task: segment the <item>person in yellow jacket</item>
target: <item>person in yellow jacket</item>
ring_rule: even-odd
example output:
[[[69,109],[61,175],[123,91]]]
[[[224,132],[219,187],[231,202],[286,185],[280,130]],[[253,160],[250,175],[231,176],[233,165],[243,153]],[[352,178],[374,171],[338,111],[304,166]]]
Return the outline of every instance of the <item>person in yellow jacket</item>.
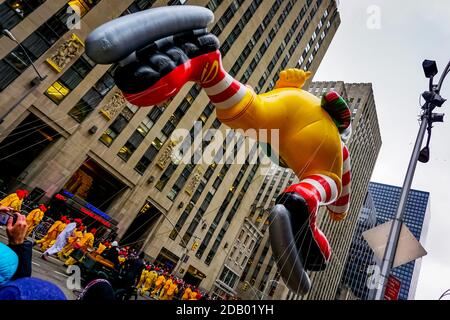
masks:
[[[41,239],[34,243],[41,246],[41,251],[44,251],[48,249],[55,241],[58,235],[63,231],[66,226],[70,221],[67,217],[63,216],[60,220],[56,221],[49,229],[46,235]]]
[[[137,285],[136,284],[136,288],[140,289],[143,285],[146,279],[146,278],[150,271],[150,266],[146,266],[142,271],[140,277],[140,278]]]
[[[189,300],[190,298],[190,296],[192,292],[191,286],[189,284],[185,289],[183,293],[181,301],[182,300]]]
[[[166,272],[166,277],[169,277],[166,281],[164,284],[163,288],[161,290],[159,295],[160,299],[165,295],[165,292],[170,286],[173,282],[174,281],[172,276],[170,276],[170,278]]]
[[[174,281],[172,277],[166,282],[166,283],[164,287],[164,291],[161,296],[160,299],[161,300],[172,300],[175,294],[176,295],[178,292],[178,285],[176,281]]]
[[[151,294],[152,297],[155,298],[155,296],[159,294],[164,285],[166,281],[164,274],[160,274],[157,278],[155,283],[155,287]]]
[[[70,236],[66,245],[61,252],[58,253],[58,257],[61,259],[64,259],[68,257],[73,251],[76,247],[80,247],[79,243],[80,241],[83,237],[84,226],[82,224],[80,227],[76,228],[72,236],[71,237]]]
[[[189,300],[198,300],[199,295],[198,293],[198,289],[191,291],[190,295]]]
[[[46,206],[40,203],[39,207],[33,210],[27,215],[26,220],[28,227],[26,236],[28,237],[39,223],[42,221],[44,214],[47,210]]]
[[[81,248],[84,250],[93,248],[95,237],[95,235],[97,231],[94,227],[90,231],[84,234],[77,244],[77,247]],[[67,266],[72,265],[76,263],[75,259],[71,257],[70,257],[66,260],[65,265]]]
[[[13,209],[18,212],[20,212],[23,201],[29,194],[30,193],[26,190],[18,189],[20,190],[16,190],[16,192],[9,195],[0,201],[0,205],[2,206],[9,207]]]
[[[141,289],[140,288],[140,293],[141,295],[145,295],[146,293],[152,289],[155,284],[155,281],[158,277],[158,273],[154,270],[149,270],[146,277]]]

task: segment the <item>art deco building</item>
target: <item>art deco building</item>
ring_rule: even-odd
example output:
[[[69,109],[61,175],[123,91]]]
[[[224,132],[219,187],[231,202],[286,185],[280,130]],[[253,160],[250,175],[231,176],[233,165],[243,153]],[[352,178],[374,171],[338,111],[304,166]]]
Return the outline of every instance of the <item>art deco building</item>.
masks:
[[[214,109],[204,92],[197,85],[187,84],[176,97],[164,104],[150,108],[137,108],[124,100],[113,81],[114,66],[96,65],[84,52],[84,40],[95,27],[116,17],[152,7],[182,4],[206,6],[215,13],[215,22],[208,29],[220,38],[224,66],[234,77],[262,92],[272,88],[281,69],[295,66],[316,71],[340,23],[335,0],[307,0],[195,0],[189,1],[133,0],[42,0],[30,1],[8,0],[0,2],[0,19],[3,28],[10,30],[21,46],[6,36],[0,36],[0,185],[4,193],[23,187],[32,191],[30,200],[52,204],[48,217],[57,218],[62,212],[83,217],[86,223],[98,226],[100,239],[115,236],[124,244],[134,245],[144,250],[150,259],[174,269],[187,280],[219,295],[232,294],[241,270],[239,266],[224,264],[242,224],[264,178],[259,175],[259,163],[244,158],[241,164],[227,164],[214,154],[212,163],[187,164],[171,156],[176,142],[190,148],[189,140],[175,141],[173,134],[184,128],[192,138],[199,138],[195,123],[202,125],[203,129],[218,129],[232,141],[226,151],[252,150],[252,142],[230,132],[216,119]],[[201,148],[206,148],[217,135],[211,135],[200,141]],[[31,65],[30,60],[36,65],[40,78]],[[214,142],[223,145],[219,138]]]
[[[318,217],[318,223],[321,230],[326,234],[332,248],[332,256],[328,268],[322,272],[310,272],[312,287],[307,295],[301,296],[289,291],[277,272],[276,265],[272,255],[268,238],[267,225],[262,225],[268,215],[276,197],[287,185],[297,182],[291,170],[279,169],[274,176],[266,178],[255,199],[242,228],[244,232],[242,238],[247,238],[245,234],[254,235],[257,245],[256,249],[252,252],[241,276],[239,286],[239,296],[248,299],[259,297],[279,299],[334,299],[338,289],[356,226],[359,213],[363,205],[370,179],[381,145],[381,140],[374,97],[371,84],[347,84],[343,82],[313,82],[309,88],[310,92],[318,96],[328,91],[334,90],[346,99],[351,107],[353,120],[352,124],[353,134],[348,144],[351,158],[352,174],[352,190],[350,212],[345,220],[338,222],[331,221],[328,217],[325,208],[320,209]],[[239,249],[241,244],[238,238],[236,242]]]

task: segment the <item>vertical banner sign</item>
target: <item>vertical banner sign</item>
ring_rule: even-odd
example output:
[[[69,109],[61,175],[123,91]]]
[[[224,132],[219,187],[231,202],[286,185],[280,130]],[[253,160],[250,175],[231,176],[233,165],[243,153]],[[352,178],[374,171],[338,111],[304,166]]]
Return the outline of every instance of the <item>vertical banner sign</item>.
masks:
[[[386,287],[384,300],[398,300],[399,295],[401,286],[401,284],[400,280],[393,276],[389,276],[388,281]]]

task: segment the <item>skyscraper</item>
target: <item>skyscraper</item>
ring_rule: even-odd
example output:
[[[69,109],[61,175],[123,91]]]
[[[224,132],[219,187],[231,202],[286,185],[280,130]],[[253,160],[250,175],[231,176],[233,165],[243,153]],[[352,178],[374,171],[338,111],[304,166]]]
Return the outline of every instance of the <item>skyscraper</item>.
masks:
[[[311,274],[312,290],[301,299],[322,299],[329,300],[334,299],[338,288],[354,232],[356,228],[357,218],[364,202],[368,186],[381,146],[381,139],[374,96],[371,84],[363,84],[354,83],[345,85],[345,90],[342,94],[349,102],[353,117],[353,134],[349,143],[352,171],[352,196],[349,214],[346,219],[335,224],[327,218],[324,207],[319,224],[323,231],[328,237],[330,244],[333,249],[330,265],[324,272],[319,272]],[[338,87],[338,83],[318,83],[309,90],[324,90]]]
[[[174,146],[178,143],[172,135],[178,129],[186,129],[192,138],[198,137],[195,124],[201,124],[204,130],[217,129],[231,141],[231,149],[237,151],[245,148],[254,150],[252,142],[230,132],[216,119],[213,107],[197,85],[186,85],[173,100],[151,108],[138,108],[125,101],[113,82],[114,66],[96,65],[84,52],[84,39],[97,26],[119,16],[162,5],[187,4],[206,6],[215,13],[215,22],[208,29],[220,38],[224,67],[237,79],[261,92],[273,87],[279,72],[286,67],[298,67],[316,71],[340,23],[335,1],[309,0],[225,0],[159,1],[151,0],[82,0],[72,1],[55,0],[51,1],[5,1],[0,4],[0,20],[15,36],[45,79],[38,79],[22,48],[5,36],[0,37],[0,99],[1,103],[0,146],[2,153],[0,172],[1,188],[5,193],[22,186],[32,191],[33,200],[53,203],[52,207],[78,215],[99,226],[98,236],[102,238],[117,235],[121,242],[139,247],[153,260],[175,270],[187,281],[219,294],[233,294],[238,266],[224,266],[224,262],[231,249],[231,241],[237,237],[245,215],[241,209],[250,207],[262,180],[258,175],[258,163],[227,164],[220,161],[209,164],[185,164],[171,157]],[[206,148],[211,139],[211,135],[200,146]],[[50,212],[48,216],[57,216],[57,212]]]
[[[404,221],[405,224],[420,243],[425,247],[430,217],[430,193],[417,190],[411,190],[406,203]],[[396,213],[397,207],[402,189],[395,186],[371,182],[369,185],[369,191],[372,195],[374,204],[377,212],[377,224],[382,224],[394,218]],[[414,298],[421,265],[421,259],[419,259],[393,269],[390,273],[401,281],[401,287],[399,297],[400,300],[413,300]]]
[[[341,81],[336,82],[312,82],[308,90],[319,97],[326,92],[334,90],[348,100],[353,116],[353,134],[349,143],[352,171],[352,190],[350,212],[345,220],[338,222],[329,221],[324,207],[319,211],[318,218],[319,227],[324,231],[332,247],[332,257],[329,265],[324,272],[310,272],[312,286],[311,290],[306,296],[300,296],[290,291],[280,279],[272,255],[268,238],[267,225],[260,223],[265,221],[278,194],[288,185],[297,182],[291,170],[279,169],[275,173],[273,177],[266,178],[255,199],[242,228],[246,232],[251,235],[255,235],[257,246],[250,256],[239,283],[239,295],[244,298],[269,297],[287,299],[334,299],[340,282],[348,252],[356,226],[358,216],[365,199],[369,181],[381,146],[381,140],[374,97],[371,84],[346,84]],[[240,242],[236,241],[237,247],[240,247]]]
[[[376,265],[374,261],[374,254],[372,250],[364,239],[362,233],[373,228],[377,225],[377,213],[371,193],[368,190],[363,207],[361,209],[358,219],[356,228],[350,248],[341,282],[341,286],[337,293],[338,299],[340,299],[340,291],[345,291],[345,288],[349,288],[355,297],[362,300],[368,300],[374,293],[374,289],[370,290],[368,283],[368,278],[372,271],[369,267]]]

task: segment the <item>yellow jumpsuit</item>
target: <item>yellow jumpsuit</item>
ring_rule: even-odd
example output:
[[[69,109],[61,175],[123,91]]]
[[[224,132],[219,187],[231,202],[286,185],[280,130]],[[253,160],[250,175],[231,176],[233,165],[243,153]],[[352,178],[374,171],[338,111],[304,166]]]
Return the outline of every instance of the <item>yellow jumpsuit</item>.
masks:
[[[152,288],[158,276],[157,272],[153,270],[149,272],[148,273],[145,279],[145,280],[141,289],[141,295],[143,295],[147,292]],[[152,293],[153,295],[153,292]]]
[[[311,175],[318,174],[327,175],[335,181],[338,187],[339,195],[341,190],[342,162],[342,148],[340,135],[337,127],[330,116],[321,106],[321,100],[313,95],[298,88],[303,84],[300,80],[298,83],[283,83],[277,84],[277,89],[258,95],[249,87],[243,99],[232,107],[227,109],[216,108],[217,116],[220,121],[232,128],[244,130],[246,135],[257,139],[262,142],[272,142],[276,136],[270,129],[279,130],[279,152],[280,162],[293,170],[300,180]],[[268,133],[266,138],[259,128]]]
[[[181,300],[189,300],[190,296],[190,295],[192,292],[192,291],[189,287],[185,289]]]
[[[80,241],[80,240],[83,236],[83,232],[76,229],[75,230],[72,237],[69,237],[67,244],[58,254],[59,258],[62,259],[65,257],[66,257],[72,253],[74,249],[73,244]]]
[[[26,236],[29,236],[36,226],[42,221],[44,214],[44,213],[41,209],[37,208],[33,210],[27,215],[26,220],[28,227]]]
[[[139,289],[144,283],[146,278],[150,271],[145,268],[144,268],[142,272],[138,283],[136,287]]]
[[[197,293],[194,291],[193,291],[190,293],[189,300],[197,300]]]
[[[161,275],[156,279],[155,286],[155,287],[151,294],[152,297],[155,297],[156,294],[158,294],[165,283],[166,280],[164,276],[162,275]]]
[[[159,296],[161,300],[162,295],[163,297],[165,293],[170,286],[173,282],[173,281],[170,277],[169,280],[168,278],[164,284],[163,288],[161,290]]]
[[[66,226],[66,224],[59,220],[58,220],[50,227],[46,235],[41,239],[37,241],[36,240],[36,244],[40,244],[41,246],[41,250],[44,251],[48,249],[55,241],[58,235],[63,231]]]
[[[171,281],[169,282],[171,283],[165,285],[164,290],[164,292],[161,297],[160,300],[172,300],[174,295],[178,293],[178,287],[176,283]]]
[[[90,233],[92,232],[86,232],[82,237],[78,242],[78,243],[80,246],[80,247],[88,249],[89,248],[93,248],[94,240],[95,239],[94,234]],[[74,258],[70,257],[66,260],[65,265],[67,265],[67,266],[75,264],[77,262]]]
[[[20,212],[23,199],[20,199],[18,195],[16,193],[12,193],[0,201],[0,205],[7,207],[13,208],[16,211]]]

